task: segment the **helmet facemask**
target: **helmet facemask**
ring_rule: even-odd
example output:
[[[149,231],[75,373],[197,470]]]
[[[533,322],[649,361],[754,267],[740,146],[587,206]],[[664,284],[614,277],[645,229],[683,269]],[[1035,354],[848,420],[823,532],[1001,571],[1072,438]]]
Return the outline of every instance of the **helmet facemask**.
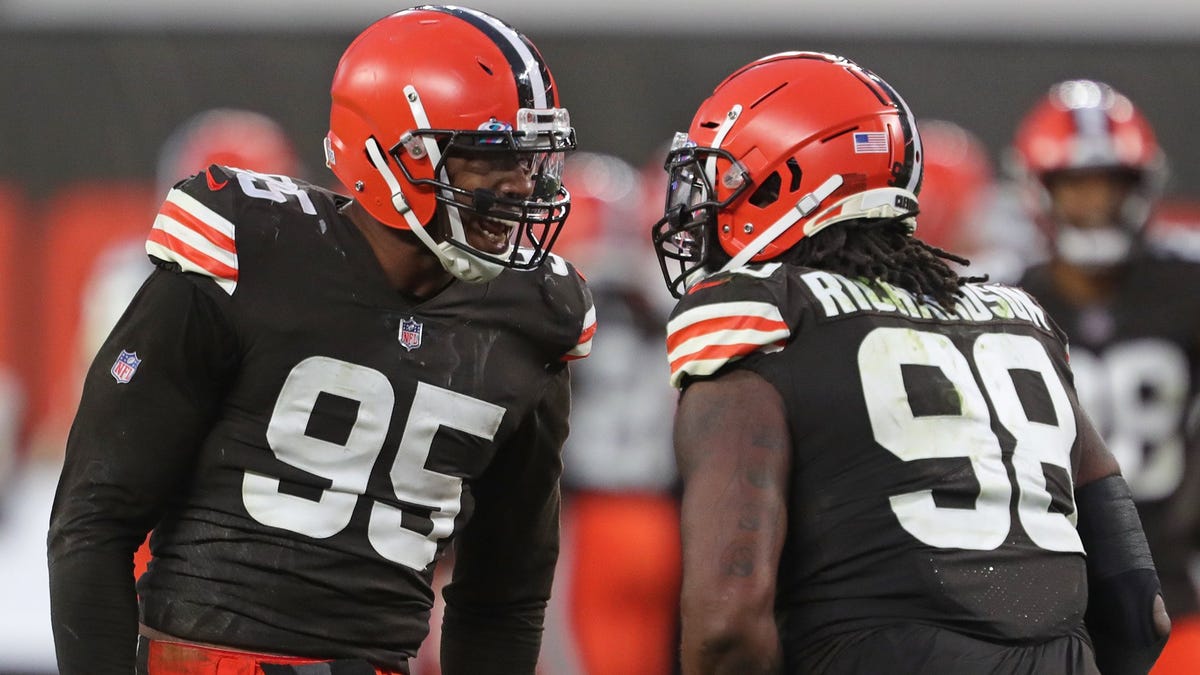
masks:
[[[1048,174],[1042,178],[1048,205],[1045,218],[1050,221],[1053,235],[1052,241],[1057,257],[1069,264],[1086,269],[1101,270],[1117,266],[1126,261],[1139,244],[1144,224],[1148,218],[1152,200],[1147,196],[1146,176],[1141,172],[1123,167],[1070,170]],[[1053,200],[1054,183],[1073,175],[1084,175],[1088,173],[1106,175],[1114,195],[1109,209],[1104,212],[1083,213],[1083,218],[1068,216],[1058,211]]]
[[[409,185],[430,187],[437,203],[442,207],[434,218],[442,218],[447,226],[440,241],[424,241],[423,225],[413,227],[419,237],[437,253],[450,272],[469,281],[487,281],[503,269],[530,270],[538,268],[547,257],[569,212],[570,194],[562,183],[564,153],[575,148],[575,135],[565,108],[543,110],[519,109],[516,129],[492,118],[477,130],[436,129],[423,128],[407,131],[388,151]],[[500,195],[486,189],[466,190],[453,184],[446,167],[447,158],[467,154],[487,155],[492,153],[513,155],[534,185],[533,193],[526,198]],[[510,244],[505,251],[495,254],[480,250],[469,243],[462,223],[464,210],[509,227]],[[418,178],[409,170],[406,160],[432,163],[432,178]]]
[[[716,240],[718,213],[740,198],[751,185],[744,170],[728,151],[697,145],[688,139],[686,134],[678,133],[664,165],[668,175],[668,185],[664,216],[652,226],[652,240],[666,284],[676,298],[682,297],[688,287],[717,270],[730,258]],[[719,199],[711,175],[720,175],[722,184],[732,191],[723,199]]]

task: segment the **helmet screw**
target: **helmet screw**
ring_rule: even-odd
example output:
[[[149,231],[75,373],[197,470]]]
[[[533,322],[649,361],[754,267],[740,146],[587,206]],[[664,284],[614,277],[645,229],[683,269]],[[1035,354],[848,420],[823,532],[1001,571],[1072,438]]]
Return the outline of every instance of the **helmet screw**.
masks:
[[[414,102],[417,100],[417,96],[416,92],[410,92],[407,96],[407,97],[410,102]]]
[[[726,224],[722,227],[722,232],[726,234],[728,234],[731,230],[731,229],[730,225]]]
[[[750,223],[746,223],[743,227],[744,233],[748,234],[752,233],[754,230],[754,226]]]
[[[364,190],[365,185],[363,181],[359,180],[360,181],[356,181],[354,186],[355,190],[360,192]]]

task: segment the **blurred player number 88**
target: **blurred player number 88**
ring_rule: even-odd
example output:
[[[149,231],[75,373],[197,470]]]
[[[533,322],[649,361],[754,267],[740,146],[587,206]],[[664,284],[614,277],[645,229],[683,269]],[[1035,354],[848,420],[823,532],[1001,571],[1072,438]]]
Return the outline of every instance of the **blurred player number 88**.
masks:
[[[1183,424],[1187,411],[1189,377],[1188,357],[1176,343],[1160,338],[1148,337],[1121,341],[1098,353],[1076,346],[1072,350],[1072,368],[1081,402],[1104,437],[1110,450],[1117,459],[1136,501],[1149,501],[1168,498],[1178,489],[1184,474],[1186,444]]]
[[[315,538],[328,538],[348,526],[360,496],[366,494],[368,479],[384,445],[395,402],[395,392],[386,376],[375,369],[321,356],[307,358],[292,369],[279,394],[266,434],[268,443],[279,460],[329,481],[318,501],[281,492],[279,479],[247,471],[242,484],[243,501],[250,516],[259,522]],[[424,383],[418,383],[395,459],[388,473],[397,501],[430,510],[425,533],[404,527],[402,509],[376,500],[371,509],[367,535],[370,545],[384,558],[420,571],[435,559],[438,541],[451,534],[461,504],[462,478],[425,469],[435,434],[443,425],[489,441],[493,439],[506,412],[504,407]],[[307,436],[305,429],[318,397],[325,392],[358,402],[356,421],[343,444]]]
[[[858,362],[873,435],[879,444],[904,461],[967,456],[980,487],[974,508],[938,507],[929,489],[892,496],[889,503],[903,528],[919,540],[934,547],[993,551],[1006,541],[1011,528],[1010,504],[1013,489],[1018,490],[1017,517],[1033,543],[1043,549],[1065,552],[1084,551],[1074,524],[1074,498],[1069,492],[1058,497],[1070,507],[1070,515],[1050,510],[1053,499],[1047,486],[1044,464],[1060,467],[1070,476],[1070,454],[1077,430],[1068,395],[1043,346],[1035,337],[1002,333],[981,334],[974,342],[969,354],[983,386],[978,385],[970,361],[945,335],[906,328],[879,327],[868,334],[858,349]],[[895,406],[893,402],[909,400],[901,364],[937,368],[952,385],[960,403],[960,415],[914,415],[910,406]],[[1031,421],[1025,412],[1014,380],[1018,373],[1037,377],[1043,383],[1053,410],[1053,421]],[[1016,486],[1006,469],[999,438],[992,429],[989,400],[999,423],[1017,442],[1011,456]]]

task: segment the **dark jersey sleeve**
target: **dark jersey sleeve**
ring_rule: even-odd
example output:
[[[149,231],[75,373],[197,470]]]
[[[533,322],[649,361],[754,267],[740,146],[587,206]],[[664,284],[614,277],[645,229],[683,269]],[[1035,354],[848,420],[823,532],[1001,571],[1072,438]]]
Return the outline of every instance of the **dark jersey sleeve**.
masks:
[[[132,555],[181,484],[185,483],[196,451],[207,430],[236,359],[235,339],[217,303],[229,299],[210,279],[161,269],[152,273],[97,354],[86,377],[81,403],[67,443],[65,463],[52,509],[48,539],[48,555],[52,619],[59,669],[65,674],[128,674],[134,671],[137,612]]]
[[[445,591],[446,606],[441,655],[445,675],[533,673],[536,665],[546,604],[549,598],[558,549],[559,479],[561,472],[561,448],[567,435],[570,400],[569,370],[563,367],[550,381],[539,402],[472,489],[476,497],[475,513],[458,541],[453,579]]]

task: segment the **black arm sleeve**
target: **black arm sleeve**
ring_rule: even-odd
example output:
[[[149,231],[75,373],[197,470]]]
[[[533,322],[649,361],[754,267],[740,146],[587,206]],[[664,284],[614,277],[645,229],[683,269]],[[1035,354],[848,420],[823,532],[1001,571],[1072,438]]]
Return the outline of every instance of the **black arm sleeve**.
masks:
[[[133,674],[138,620],[132,561],[135,550],[158,519],[171,494],[183,484],[216,409],[235,360],[235,339],[217,304],[228,299],[209,279],[158,269],[147,280],[97,354],[86,377],[81,403],[67,442],[66,457],[52,509],[48,538],[48,557],[52,619],[59,669],[64,675]],[[141,361],[129,382],[121,383],[109,372],[122,351],[134,353]]]
[[[559,483],[561,472],[561,449],[568,432],[567,418],[570,406],[569,374],[565,367],[550,382],[539,405],[522,423],[511,442],[506,444],[475,486],[476,510],[458,542],[453,579],[445,590],[446,607],[441,648],[442,667],[444,675],[533,674],[537,663],[546,604],[549,598],[558,551]]]
[[[1113,475],[1089,483],[1077,489],[1078,530],[1087,555],[1089,601],[1085,620],[1093,639],[1097,665],[1105,675],[1143,675],[1148,672],[1165,645],[1166,637],[1156,633],[1153,616],[1153,601],[1162,591],[1144,533],[1128,487],[1121,476]]]

